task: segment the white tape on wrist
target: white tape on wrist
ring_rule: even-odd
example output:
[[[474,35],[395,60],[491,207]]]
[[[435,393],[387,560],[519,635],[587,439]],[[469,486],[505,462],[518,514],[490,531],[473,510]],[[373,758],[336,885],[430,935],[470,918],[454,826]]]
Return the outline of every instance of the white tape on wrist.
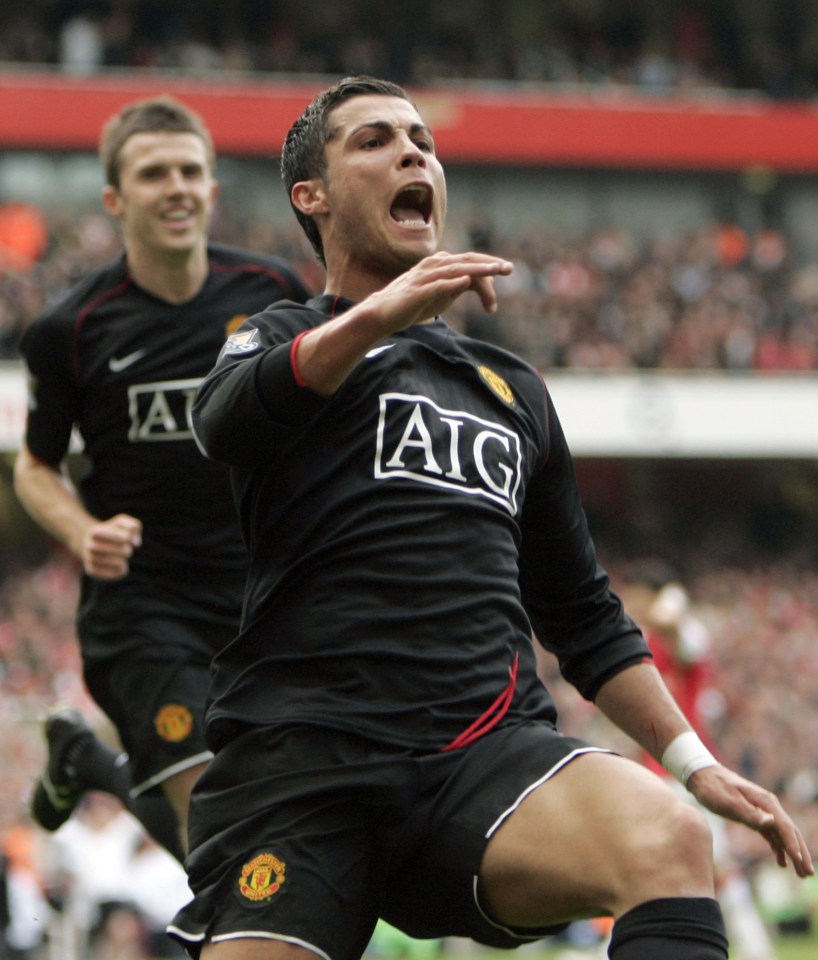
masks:
[[[707,767],[718,765],[718,762],[706,747],[697,734],[691,731],[686,731],[675,738],[666,748],[661,759],[661,765],[685,786],[692,774]]]

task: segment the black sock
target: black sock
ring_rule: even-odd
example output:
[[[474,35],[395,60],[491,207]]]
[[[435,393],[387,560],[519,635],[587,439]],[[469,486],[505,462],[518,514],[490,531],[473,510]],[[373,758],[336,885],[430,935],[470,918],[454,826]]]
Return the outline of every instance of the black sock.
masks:
[[[122,752],[114,749],[94,735],[89,736],[85,735],[69,748],[64,763],[65,768],[69,772],[72,785],[82,790],[97,790],[121,797],[119,792],[122,782],[121,762]],[[127,788],[130,788],[130,778],[127,774]]]
[[[150,835],[180,862],[184,862],[184,850],[181,841],[179,823],[171,804],[162,793],[153,793],[132,799],[130,792],[132,782],[130,765],[125,754],[112,748],[97,737],[83,742],[83,748],[73,760],[76,782],[83,790],[98,790],[116,796],[123,804],[142,824]]]
[[[728,945],[720,909],[716,900],[708,898],[665,898],[645,902],[624,914],[614,925],[608,953],[611,960],[728,960]]]

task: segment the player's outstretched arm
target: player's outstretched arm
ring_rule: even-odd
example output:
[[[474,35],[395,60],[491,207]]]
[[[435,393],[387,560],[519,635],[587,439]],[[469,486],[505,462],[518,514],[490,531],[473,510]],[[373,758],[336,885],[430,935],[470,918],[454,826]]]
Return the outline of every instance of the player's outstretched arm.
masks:
[[[310,331],[299,341],[296,362],[301,379],[316,393],[329,397],[335,392],[367,351],[392,333],[429,320],[442,313],[459,297],[468,291],[475,291],[487,313],[496,311],[494,276],[510,274],[513,264],[496,256],[474,252],[454,254],[439,251],[423,260],[379,290],[371,294],[340,316]]]
[[[748,826],[764,836],[782,867],[791,862],[797,876],[804,877],[814,874],[812,859],[802,834],[774,794],[740,776],[711,758],[711,764],[690,774],[685,783],[697,800],[714,813]],[[665,684],[659,672],[651,663],[641,663],[623,670],[603,685],[596,698],[596,704],[608,718],[660,762],[668,748],[681,734],[689,733],[694,736],[692,729]]]

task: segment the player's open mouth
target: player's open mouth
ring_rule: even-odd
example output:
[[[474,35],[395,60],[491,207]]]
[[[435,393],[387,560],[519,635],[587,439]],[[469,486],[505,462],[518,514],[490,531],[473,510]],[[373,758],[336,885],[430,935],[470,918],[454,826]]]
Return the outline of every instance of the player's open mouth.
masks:
[[[431,218],[433,202],[433,195],[431,187],[427,185],[417,184],[402,189],[393,202],[390,211],[391,218],[400,223],[410,225],[421,225],[428,224]]]

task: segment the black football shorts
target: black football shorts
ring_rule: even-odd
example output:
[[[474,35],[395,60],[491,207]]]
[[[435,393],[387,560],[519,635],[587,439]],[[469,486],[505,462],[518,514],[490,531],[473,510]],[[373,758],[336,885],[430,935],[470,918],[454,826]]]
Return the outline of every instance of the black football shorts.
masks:
[[[139,642],[132,642],[128,650],[97,664],[85,662],[85,680],[91,695],[116,728],[132,769],[132,796],[138,796],[158,787],[170,776],[210,759],[212,755],[204,740],[203,718],[210,677],[211,640],[202,638],[202,631],[215,629],[205,624],[171,618],[155,619],[134,624],[132,629]],[[232,638],[232,633],[221,638],[224,644]]]
[[[301,945],[327,960],[358,960],[367,945],[379,916],[415,938],[468,937],[491,947],[512,947],[556,932],[563,927],[517,930],[497,924],[480,908],[476,880],[484,850],[493,832],[528,793],[578,755],[596,749],[581,741],[559,735],[550,724],[529,722],[496,730],[462,750],[422,755],[377,744],[357,736],[320,727],[248,728],[220,750],[194,789],[190,815],[190,853],[186,865],[194,897],[167,929],[196,958],[205,939],[267,938]]]

